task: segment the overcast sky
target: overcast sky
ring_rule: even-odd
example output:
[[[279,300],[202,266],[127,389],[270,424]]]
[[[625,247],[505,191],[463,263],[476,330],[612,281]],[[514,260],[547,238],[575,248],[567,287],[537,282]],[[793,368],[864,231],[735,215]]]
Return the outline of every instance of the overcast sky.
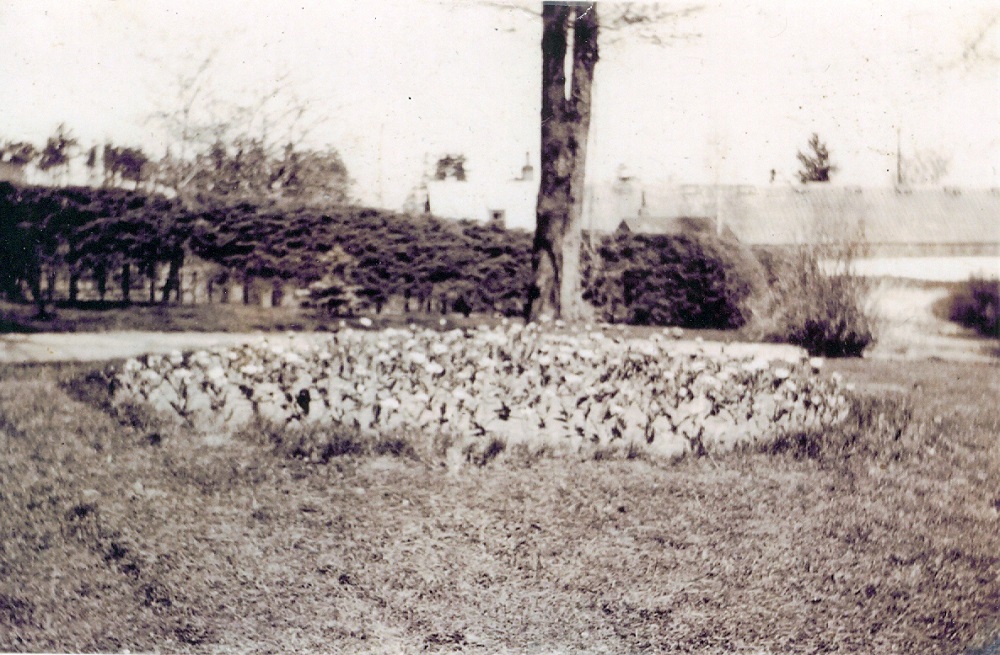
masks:
[[[438,154],[465,153],[474,179],[508,179],[518,171],[527,152],[537,160],[539,124],[540,19],[526,11],[443,0],[355,1],[169,0],[0,0],[0,138],[43,140],[62,121],[86,144],[112,139],[162,155],[169,139],[151,115],[178,107],[176,80],[215,52],[205,78],[218,105],[259,98],[276,89],[308,106],[315,126],[308,138],[310,145],[332,145],[342,152],[362,201],[398,207]],[[768,183],[771,169],[791,181],[797,167],[795,153],[818,131],[839,167],[836,184],[887,186],[893,182],[898,128],[904,155],[935,153],[950,164],[946,185],[1000,187],[1000,0],[910,1],[894,0],[827,3],[734,0],[714,4],[660,32],[690,36],[656,46],[627,32],[606,33],[596,74],[589,174],[592,180],[610,179],[622,165],[645,183]],[[978,61],[969,63],[961,53],[991,19],[995,22],[977,47]]]

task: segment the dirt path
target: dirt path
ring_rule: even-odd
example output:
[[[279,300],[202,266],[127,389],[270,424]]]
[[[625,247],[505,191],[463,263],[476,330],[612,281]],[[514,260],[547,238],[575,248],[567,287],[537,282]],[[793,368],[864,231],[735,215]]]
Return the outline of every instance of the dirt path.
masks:
[[[871,299],[873,307],[881,322],[878,343],[867,352],[867,356],[883,359],[940,359],[954,361],[997,362],[995,352],[1000,345],[997,340],[984,339],[954,323],[941,319],[933,313],[933,306],[948,295],[946,287],[928,287],[884,280],[874,291]]]
[[[266,339],[271,342],[288,343],[294,340],[305,340],[322,338],[324,333],[275,334],[249,333],[149,332],[124,331],[120,332],[74,333],[47,333],[4,335],[0,336],[0,363],[70,361],[95,361],[131,357],[146,353],[168,353],[174,350],[191,350],[235,345]]]
[[[997,362],[998,341],[980,338],[956,325],[935,316],[932,309],[935,303],[947,295],[946,287],[930,287],[887,281],[876,288],[871,299],[873,308],[880,318],[879,342],[867,352],[866,356],[879,359],[939,359],[952,361]],[[0,335],[0,363],[68,361],[95,361],[136,356],[145,353],[167,353],[174,350],[191,350],[248,343],[264,339],[274,343],[308,342],[326,338],[327,333],[234,333],[121,331],[90,333],[45,333]],[[738,355],[748,353],[779,359],[795,356],[795,348],[771,344],[734,344],[725,345],[725,350]],[[724,346],[715,342],[678,341],[677,348],[710,350]]]
[[[270,343],[288,346],[295,344],[308,344],[326,339],[330,335],[324,332],[278,333],[221,333],[120,331],[92,333],[47,333],[0,335],[0,363],[75,361],[97,361],[132,357],[147,353],[168,353],[175,350],[185,351],[229,346],[266,340]],[[802,351],[796,347],[782,344],[730,343],[707,341],[680,340],[673,344],[677,352],[684,353],[725,351],[735,356],[763,356],[773,360],[797,361]]]

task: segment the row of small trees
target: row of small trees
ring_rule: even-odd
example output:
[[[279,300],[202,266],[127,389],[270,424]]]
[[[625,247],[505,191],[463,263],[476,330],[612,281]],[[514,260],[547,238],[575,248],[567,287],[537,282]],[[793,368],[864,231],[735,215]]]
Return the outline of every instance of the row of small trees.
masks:
[[[118,271],[122,300],[130,302],[135,280],[144,276],[150,280],[150,301],[156,298],[155,284],[161,264],[169,265],[168,283],[161,291],[164,300],[179,289],[180,271],[199,225],[199,217],[184,210],[178,201],[120,189],[18,187],[8,183],[0,183],[0,231],[5,237],[0,244],[0,289],[9,299],[29,298],[37,304],[39,314],[46,315],[48,304],[56,299],[55,290],[58,278],[68,280],[67,300],[77,301],[80,281],[91,279],[103,300],[110,281]]]
[[[188,208],[181,200],[126,189],[23,187],[0,182],[0,274],[0,292],[12,299],[31,299],[43,315],[56,297],[57,280],[68,281],[65,299],[74,303],[82,280],[90,280],[102,300],[109,294],[111,280],[119,284],[121,301],[130,302],[137,283],[147,283],[150,303],[180,299],[182,269],[192,255],[218,265],[217,283],[265,279],[305,286],[326,277],[339,265],[343,284],[357,299],[359,307],[380,311],[391,298],[403,298],[407,307],[426,309],[466,305],[469,311],[516,311],[530,278],[530,235],[472,223],[451,223],[427,216],[415,217],[345,205],[322,212],[305,205],[279,202],[244,203],[201,210]],[[166,282],[158,286],[166,266]]]
[[[467,222],[453,223],[425,215],[409,216],[373,209],[347,206],[321,213],[307,208],[284,209],[278,206],[242,205],[206,214],[206,222],[212,227],[197,244],[200,256],[250,276],[310,283],[330,276],[332,267],[340,270],[328,284],[341,286],[345,306],[351,296],[358,306],[380,312],[392,299],[400,299],[406,311],[450,310],[519,312],[523,305],[523,295],[530,281],[531,237],[525,232]]]

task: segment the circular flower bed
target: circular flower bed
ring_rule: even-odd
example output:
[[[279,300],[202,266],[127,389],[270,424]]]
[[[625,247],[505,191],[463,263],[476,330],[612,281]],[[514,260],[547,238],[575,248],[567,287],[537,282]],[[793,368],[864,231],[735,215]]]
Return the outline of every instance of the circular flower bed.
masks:
[[[787,431],[820,428],[841,420],[847,413],[846,389],[837,376],[821,376],[822,361],[797,350],[791,359],[770,359],[744,347],[681,343],[670,329],[645,339],[628,338],[604,329],[552,332],[536,326],[506,323],[497,327],[443,332],[417,328],[376,331],[344,329],[321,340],[293,340],[291,346],[267,342],[187,354],[149,355],[127,361],[116,376],[116,401],[140,402],[204,429],[234,429],[259,417],[286,425],[339,424],[367,433],[445,433],[464,438],[498,438],[509,444],[517,442],[608,445],[621,442],[665,455],[730,448],[737,443],[773,438]]]

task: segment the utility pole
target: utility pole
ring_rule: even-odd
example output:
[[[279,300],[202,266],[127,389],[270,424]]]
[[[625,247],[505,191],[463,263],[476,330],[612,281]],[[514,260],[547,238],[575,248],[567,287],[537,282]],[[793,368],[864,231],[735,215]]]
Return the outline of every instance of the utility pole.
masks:
[[[384,173],[383,158],[383,146],[385,126],[385,121],[383,120],[380,125],[378,145],[378,153],[377,157],[378,161],[378,181],[377,185],[378,201],[378,205],[380,208],[384,208],[383,177]]]
[[[901,147],[901,128],[897,125],[897,138],[896,161],[896,184],[897,188],[902,188],[903,184],[902,166]]]

